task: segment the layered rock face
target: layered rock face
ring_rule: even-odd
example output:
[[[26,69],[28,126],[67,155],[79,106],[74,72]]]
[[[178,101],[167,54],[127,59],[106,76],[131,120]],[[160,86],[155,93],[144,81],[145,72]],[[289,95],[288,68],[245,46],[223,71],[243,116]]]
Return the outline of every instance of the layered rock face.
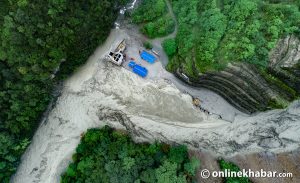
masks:
[[[288,37],[279,41],[276,48],[271,52],[270,57],[270,72],[274,75],[279,78],[290,87],[297,91],[299,94],[300,90],[300,40],[298,39],[294,36],[288,36]]]
[[[269,56],[270,60],[268,69],[265,71],[259,69],[252,65],[244,63],[237,63],[231,64],[224,70],[220,72],[212,72],[202,75],[197,79],[187,81],[192,85],[207,88],[221,95],[233,105],[244,113],[252,113],[273,108],[280,108],[284,107],[298,96],[300,92],[300,40],[294,36],[289,36],[284,39],[280,40],[277,45],[272,51]],[[181,77],[182,75],[179,69],[177,72],[177,76]]]

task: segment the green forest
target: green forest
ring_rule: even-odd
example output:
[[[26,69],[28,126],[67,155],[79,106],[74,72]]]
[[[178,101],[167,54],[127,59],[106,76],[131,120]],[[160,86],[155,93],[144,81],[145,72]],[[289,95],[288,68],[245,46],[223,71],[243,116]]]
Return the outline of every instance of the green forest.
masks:
[[[186,74],[193,77],[205,72],[224,69],[229,62],[245,62],[253,64],[263,69],[267,67],[269,51],[276,45],[278,39],[288,34],[295,34],[299,35],[300,21],[299,0],[294,1],[276,0],[224,0],[192,0],[188,3],[184,0],[172,0],[173,9],[177,17],[179,28],[176,41],[178,47],[176,55],[172,59],[168,67],[172,71],[181,66]]]
[[[51,93],[55,84],[75,70],[80,65],[85,62],[92,53],[96,47],[104,41],[108,35],[113,23],[117,16],[118,10],[127,0],[79,0],[75,1],[69,0],[51,0],[47,1],[29,0],[11,1],[5,0],[1,0],[0,9],[0,109],[0,182],[9,182],[10,177],[15,171],[18,165],[20,157],[28,145],[33,134],[38,125],[39,119],[42,113],[46,108],[51,98]]]
[[[135,143],[125,130],[117,130],[106,126],[100,129],[89,129],[86,133],[82,135],[81,141],[72,157],[72,161],[61,177],[61,183],[82,182],[92,182],[131,183],[190,183],[199,182],[196,178],[196,174],[200,167],[200,160],[193,156],[189,155],[187,147],[183,145],[179,145],[173,146],[163,143],[156,142],[151,144],[147,143]],[[241,169],[231,162],[221,159],[218,162],[221,171],[229,170],[233,172],[237,172]],[[236,178],[224,178],[223,183],[252,183],[247,177],[238,177]]]
[[[142,1],[138,8],[133,12],[131,16],[134,23],[141,25],[141,32],[150,38],[154,38],[161,37],[165,36],[173,32],[175,28],[175,23],[172,17],[171,16],[168,12],[167,6],[165,0],[149,0],[145,1]]]
[[[191,77],[196,77],[200,73],[205,73],[211,71],[216,71],[224,69],[230,62],[245,62],[253,64],[260,68],[265,69],[268,63],[268,55],[271,49],[276,45],[277,41],[285,35],[291,34],[300,35],[300,13],[299,8],[300,4],[300,0],[200,0],[169,0],[172,6],[177,19],[178,27],[178,32],[176,36],[176,48],[170,51],[173,53],[169,55],[170,49],[165,42],[163,46],[170,57],[170,60],[167,69],[174,72],[177,68],[181,68],[185,73]],[[166,16],[168,11],[160,11],[167,8],[161,0],[153,0],[149,1],[144,1],[138,9],[133,14],[133,22],[137,23],[142,25],[142,32],[150,38],[166,35],[173,31],[168,31],[163,34],[159,34],[160,27],[168,27],[167,22],[161,26],[155,23]]]
[[[73,161],[62,176],[61,183],[82,182],[100,182],[123,183],[178,183],[193,182],[195,181],[194,177],[200,162],[194,158],[189,159],[187,148],[186,146],[172,146],[156,142],[152,144],[143,143],[139,144],[133,142],[131,138],[127,134],[122,131],[114,130],[106,125],[103,129],[91,129],[84,135],[73,156]]]

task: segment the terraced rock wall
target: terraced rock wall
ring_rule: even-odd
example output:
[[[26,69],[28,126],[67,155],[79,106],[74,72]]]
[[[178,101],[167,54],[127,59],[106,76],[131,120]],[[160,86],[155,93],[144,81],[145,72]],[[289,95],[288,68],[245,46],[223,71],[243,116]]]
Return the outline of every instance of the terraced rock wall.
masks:
[[[192,79],[188,81],[191,85],[207,88],[221,95],[233,105],[244,113],[251,113],[276,108],[281,108],[285,107],[292,101],[298,97],[300,93],[300,42],[298,38],[294,36],[289,36],[284,39],[280,40],[277,45],[270,54],[270,62],[267,71],[257,68],[251,64],[243,63],[239,63],[229,64],[227,68],[220,72],[211,72],[200,76],[196,79]],[[178,77],[182,76],[180,68],[176,73]]]

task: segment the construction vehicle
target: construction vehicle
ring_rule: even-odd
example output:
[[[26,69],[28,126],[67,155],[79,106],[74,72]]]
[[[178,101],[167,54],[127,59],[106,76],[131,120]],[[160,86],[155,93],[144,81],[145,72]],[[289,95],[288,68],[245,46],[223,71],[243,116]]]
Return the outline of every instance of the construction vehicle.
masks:
[[[125,38],[117,47],[114,51],[110,51],[108,55],[106,55],[106,59],[115,64],[119,66],[121,66],[125,60],[125,57],[124,52],[126,48],[126,45]]]

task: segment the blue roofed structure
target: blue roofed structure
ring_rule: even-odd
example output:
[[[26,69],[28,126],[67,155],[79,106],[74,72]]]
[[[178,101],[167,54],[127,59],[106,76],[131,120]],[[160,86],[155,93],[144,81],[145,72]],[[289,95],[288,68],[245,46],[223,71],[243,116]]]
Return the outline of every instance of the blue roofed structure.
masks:
[[[144,67],[141,66],[137,64],[133,61],[129,61],[131,62],[127,65],[131,68],[132,68],[132,71],[138,75],[144,78],[145,77],[147,76],[148,72],[148,70]]]
[[[140,55],[142,59],[146,61],[151,64],[152,64],[156,61],[156,57],[149,53],[145,51],[142,51]]]

